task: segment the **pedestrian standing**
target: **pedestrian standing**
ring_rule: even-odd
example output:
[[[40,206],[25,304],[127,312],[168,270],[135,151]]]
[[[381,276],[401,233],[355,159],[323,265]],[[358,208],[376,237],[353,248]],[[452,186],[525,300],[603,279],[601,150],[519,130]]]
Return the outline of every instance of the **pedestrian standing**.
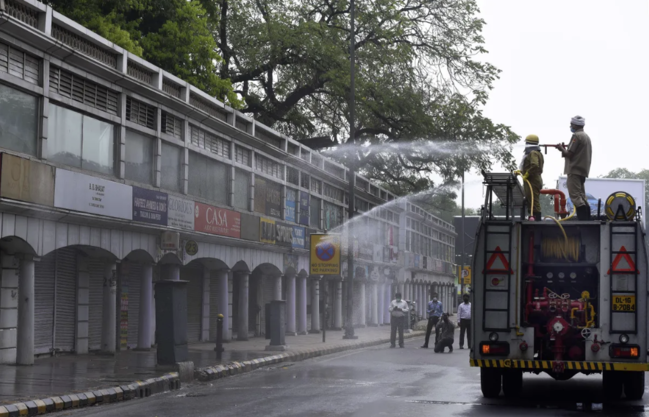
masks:
[[[395,293],[395,299],[391,301],[389,308],[391,316],[391,333],[390,338],[391,348],[395,348],[396,336],[397,329],[399,333],[399,344],[400,348],[404,348],[404,331],[406,315],[409,308],[407,302],[402,299],[401,293]]]
[[[424,345],[420,348],[428,348],[429,342],[430,337],[432,329],[436,327],[443,313],[443,307],[441,302],[437,298],[437,294],[434,292],[432,300],[429,301],[427,307],[428,321]],[[435,343],[437,343],[437,331],[436,333]]]
[[[469,301],[469,295],[464,293],[463,298],[463,302],[458,307],[458,324],[460,328],[460,349],[463,349],[465,333],[467,337],[467,344],[470,348],[471,344],[471,336],[470,332],[471,320],[471,304]]]
[[[435,353],[443,353],[445,348],[448,347],[449,349],[449,353],[453,353],[453,348],[455,327],[453,323],[448,319],[448,314],[444,313],[440,321],[436,327],[436,334],[440,334],[440,339],[436,342],[434,350]]]

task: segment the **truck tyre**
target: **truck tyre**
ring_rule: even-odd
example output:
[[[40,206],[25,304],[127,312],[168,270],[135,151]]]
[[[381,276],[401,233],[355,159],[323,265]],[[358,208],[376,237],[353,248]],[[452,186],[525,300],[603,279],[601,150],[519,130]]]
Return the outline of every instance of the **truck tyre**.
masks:
[[[516,370],[505,370],[502,375],[503,391],[505,397],[511,398],[515,398],[520,396],[522,389],[523,379],[523,375],[522,371]]]
[[[644,393],[645,387],[645,373],[641,371],[628,371],[624,373],[623,378],[624,390],[627,400],[638,400],[642,399]]]
[[[497,398],[500,394],[502,384],[501,381],[502,374],[499,369],[491,368],[486,368],[482,367],[480,375],[481,385],[481,390],[485,398]]]
[[[607,400],[617,400],[621,398],[624,386],[622,377],[619,372],[613,371],[603,371],[603,387],[604,395]]]

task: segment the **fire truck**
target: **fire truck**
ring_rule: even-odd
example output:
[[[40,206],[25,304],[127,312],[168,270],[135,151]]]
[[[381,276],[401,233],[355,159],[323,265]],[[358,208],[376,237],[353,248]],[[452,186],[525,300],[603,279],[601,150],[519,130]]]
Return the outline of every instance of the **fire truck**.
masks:
[[[647,252],[641,214],[632,196],[621,190],[600,203],[597,214],[588,221],[573,220],[565,210],[565,194],[558,190],[542,190],[543,194],[554,195],[555,214],[540,221],[530,221],[525,218],[526,204],[522,187],[514,173],[483,173],[486,194],[472,262],[474,277],[472,292],[472,316],[470,366],[480,367],[481,391],[486,398],[498,397],[502,391],[505,397],[520,396],[524,373],[547,373],[556,380],[567,380],[578,374],[602,374],[604,392],[608,399],[641,399],[644,393],[646,372],[649,368],[647,361]]]

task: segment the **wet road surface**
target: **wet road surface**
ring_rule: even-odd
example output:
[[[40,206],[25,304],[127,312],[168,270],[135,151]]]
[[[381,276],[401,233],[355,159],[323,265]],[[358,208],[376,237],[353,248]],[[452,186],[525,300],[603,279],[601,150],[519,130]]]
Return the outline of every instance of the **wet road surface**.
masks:
[[[406,341],[406,349],[390,349],[387,345],[333,355],[296,363],[285,363],[276,367],[259,369],[250,373],[203,384],[198,383],[183,387],[180,391],[158,395],[145,399],[75,411],[67,414],[77,416],[202,416],[356,416],[363,417],[416,415],[421,416],[574,416],[588,414],[603,416],[645,416],[644,406],[649,403],[649,394],[645,394],[645,400],[637,402],[622,401],[614,404],[600,404],[602,396],[601,375],[579,376],[569,381],[557,382],[545,375],[525,374],[522,398],[515,402],[503,400],[487,400],[482,397],[479,384],[479,370],[468,366],[468,350],[456,350],[451,354],[436,354],[430,349],[419,349],[422,339]]]

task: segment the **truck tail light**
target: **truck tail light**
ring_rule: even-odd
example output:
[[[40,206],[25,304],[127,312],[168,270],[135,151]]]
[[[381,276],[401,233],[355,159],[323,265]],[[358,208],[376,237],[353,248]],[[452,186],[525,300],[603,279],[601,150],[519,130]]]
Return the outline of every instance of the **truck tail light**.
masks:
[[[482,342],[480,345],[480,351],[483,356],[505,356],[509,355],[510,349],[508,342]]]
[[[637,345],[628,345],[614,344],[609,347],[609,356],[613,358],[624,358],[635,359],[639,358],[640,347]]]

